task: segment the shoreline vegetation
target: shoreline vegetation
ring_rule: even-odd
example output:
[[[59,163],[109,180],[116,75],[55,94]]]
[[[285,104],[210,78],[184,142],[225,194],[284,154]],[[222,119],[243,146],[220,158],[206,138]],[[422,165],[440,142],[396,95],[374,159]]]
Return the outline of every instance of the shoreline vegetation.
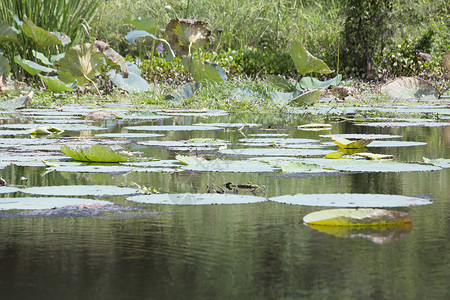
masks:
[[[246,1],[153,1],[152,5],[128,0],[90,1],[87,7],[82,0],[79,6],[71,7],[72,15],[68,14],[66,0],[51,0],[42,4],[30,1],[0,5],[0,100],[23,99],[25,107],[52,107],[72,103],[126,103],[138,107],[174,107],[224,109],[234,111],[270,111],[314,104],[318,101],[338,105],[371,105],[396,102],[409,103],[431,99],[421,95],[401,101],[382,91],[386,83],[400,79],[413,84],[410,93],[424,88],[438,98],[447,98],[450,85],[450,24],[447,17],[450,9],[444,0],[410,1],[406,0],[364,1],[359,5],[354,1]],[[50,10],[67,17],[60,25],[49,19],[38,19],[39,13]],[[321,66],[309,67],[309,61]]]

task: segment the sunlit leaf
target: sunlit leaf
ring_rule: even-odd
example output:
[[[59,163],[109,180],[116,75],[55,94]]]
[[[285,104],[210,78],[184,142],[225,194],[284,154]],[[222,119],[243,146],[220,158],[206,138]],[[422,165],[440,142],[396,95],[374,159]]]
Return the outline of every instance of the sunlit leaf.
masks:
[[[341,137],[331,136],[333,142],[341,148],[346,149],[359,149],[363,148],[369,144],[375,139],[373,138],[366,138],[354,141],[351,141],[347,139]]]
[[[104,42],[97,40],[95,40],[94,45],[98,51],[99,51],[104,54],[106,61],[106,63],[110,66],[114,67],[115,69],[119,70],[127,76],[128,72],[127,63],[124,58],[107,44]]]
[[[70,83],[77,81],[79,85],[84,85],[90,81],[87,79],[92,79],[104,64],[104,56],[102,53],[94,51],[94,45],[86,43],[78,45],[70,49],[66,52],[65,57],[55,63],[58,67],[59,76],[60,80],[66,83]]]
[[[130,72],[125,79],[124,74],[116,72],[116,70],[112,70],[106,73],[112,82],[120,89],[124,90],[131,93],[141,93],[149,91],[154,89],[154,85],[149,83],[139,75]]]
[[[311,213],[307,215],[303,218],[304,223],[311,225],[334,226],[356,226],[360,227],[383,226],[393,226],[412,222],[412,218],[407,212],[394,211],[379,209],[331,209],[329,210],[324,210]]]
[[[313,90],[302,94],[295,98],[289,101],[290,106],[291,105],[300,106],[306,106],[314,104],[319,99],[322,94],[321,90],[316,89],[318,90]]]
[[[252,196],[248,195],[224,194],[194,194],[186,193],[184,194],[158,194],[142,195],[127,197],[128,201],[151,204],[158,204],[181,205],[202,205],[225,204],[243,204],[263,202],[267,199],[263,197]]]
[[[321,81],[315,78],[307,76],[302,78],[300,81],[300,84],[303,89],[325,89],[333,85],[337,85],[337,81],[341,81],[343,75],[339,75],[339,80],[337,76],[327,81]]]
[[[63,43],[59,36],[53,33],[47,31],[36,25],[28,18],[24,18],[22,25],[22,29],[24,34],[28,37],[32,39],[39,47],[51,46],[56,45],[63,45]]]
[[[156,22],[152,19],[145,17],[139,17],[136,19],[126,18],[123,20],[127,23],[135,26],[137,30],[140,30],[145,31],[149,33],[155,34],[159,28],[158,27]]]
[[[110,185],[60,185],[56,186],[46,186],[32,187],[21,189],[22,193],[35,195],[60,196],[92,196],[101,197],[112,196],[129,195],[138,193],[138,190],[135,188],[121,187]]]
[[[44,64],[51,67],[53,66],[53,63],[49,61],[47,57],[42,53],[34,50],[32,50],[33,55],[38,59]]]
[[[299,42],[295,41],[291,45],[289,52],[290,55],[293,60],[299,74],[303,75],[309,73],[313,72],[325,74],[328,74],[332,72],[329,68],[326,63],[310,54]]]
[[[58,134],[64,131],[54,126],[43,125],[45,126],[40,126],[34,129],[32,129],[31,134],[34,135],[41,135],[54,134]]]
[[[130,32],[125,35],[125,39],[130,43],[134,43],[137,38],[146,37],[150,37],[161,42],[165,44],[168,50],[168,53],[165,60],[170,61],[175,57],[175,55],[171,47],[171,46],[167,40],[160,38],[158,38],[154,35],[146,31],[142,30],[135,30]]]
[[[427,100],[425,99],[433,100],[438,98],[438,94],[437,90],[433,86],[433,85],[426,81],[417,77],[400,77],[385,85],[381,87],[381,93],[385,94],[392,100]]]
[[[78,147],[73,149],[67,146],[61,146],[61,151],[65,154],[69,156],[73,159],[77,161],[90,162],[100,162],[104,163],[108,162],[110,163],[130,161],[130,157],[128,157],[122,154],[112,151],[110,147],[101,145],[94,145],[87,148],[82,148]]]
[[[17,198],[4,198],[0,199],[0,210],[25,210],[46,209],[50,209],[68,206],[77,205],[105,205],[113,203],[108,201],[79,198],[55,197],[19,197]]]
[[[227,77],[224,70],[220,66],[216,64],[212,64],[204,63],[193,60],[188,57],[185,57],[182,62],[183,66],[189,71],[196,82],[210,82],[217,83],[221,82],[226,81]]]

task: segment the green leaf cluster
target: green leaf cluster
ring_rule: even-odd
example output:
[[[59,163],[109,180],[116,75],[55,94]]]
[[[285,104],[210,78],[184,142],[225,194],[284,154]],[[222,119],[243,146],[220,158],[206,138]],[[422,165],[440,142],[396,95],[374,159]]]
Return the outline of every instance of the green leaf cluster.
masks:
[[[101,145],[94,145],[88,148],[82,148],[78,147],[73,149],[67,146],[62,146],[61,151],[65,154],[69,156],[73,159],[77,161],[86,162],[113,163],[130,161],[130,158],[122,154],[112,151],[110,147],[105,146]]]

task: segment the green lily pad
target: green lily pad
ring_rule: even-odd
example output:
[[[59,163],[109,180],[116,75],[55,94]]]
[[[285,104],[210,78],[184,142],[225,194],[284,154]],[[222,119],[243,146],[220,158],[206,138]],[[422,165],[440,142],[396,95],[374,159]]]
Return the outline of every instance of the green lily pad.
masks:
[[[282,173],[335,173],[340,171],[334,170],[325,169],[318,165],[314,164],[309,164],[302,162],[291,162],[286,164],[280,163],[278,164],[282,171]]]
[[[80,205],[101,205],[114,204],[111,202],[107,201],[77,198],[48,197],[22,197],[18,198],[0,198],[0,210],[16,210],[47,209],[58,208],[67,206]]]
[[[189,140],[169,141],[163,140],[165,141],[159,141],[155,140],[136,142],[140,145],[150,146],[153,148],[159,148],[182,147],[221,147],[229,145],[232,143],[224,140],[208,139],[193,139]]]
[[[21,135],[29,135],[31,132],[31,130],[0,130],[0,136]]]
[[[439,158],[437,159],[429,159],[424,157],[423,159],[426,164],[431,164],[438,167],[445,168],[450,168],[450,159]]]
[[[446,122],[429,122],[426,121],[422,122],[371,122],[355,123],[355,125],[360,126],[372,127],[381,128],[386,128],[407,127],[445,127],[450,126],[450,123]]]
[[[157,112],[160,114],[172,116],[187,116],[204,117],[208,117],[225,116],[229,115],[228,111],[211,109],[191,110],[170,109],[166,109],[162,111],[164,112]]]
[[[385,139],[394,139],[401,138],[403,137],[399,135],[385,134],[333,134],[333,137],[346,138],[344,139],[357,140],[367,138],[373,138],[374,140]],[[332,136],[328,135],[319,135],[319,137],[324,138],[329,138]]]
[[[388,226],[399,225],[405,223],[412,223],[412,218],[407,212],[394,211],[379,209],[332,209],[330,210],[324,210],[311,213],[307,215],[303,218],[304,223],[310,225],[333,226],[356,226],[360,227],[383,226]]]
[[[200,157],[177,155],[176,158],[177,160],[186,165],[181,168],[185,170],[195,171],[218,172],[226,172],[261,173],[276,172],[280,170],[265,163],[257,161],[243,160],[220,160],[222,159],[208,160]]]
[[[40,195],[44,195],[49,196],[49,195],[58,196],[92,196],[101,197],[114,196],[129,195],[138,193],[138,190],[134,188],[122,187],[107,185],[63,185],[59,186],[48,186],[32,187],[21,189],[20,191],[26,194]]]
[[[307,144],[316,143],[320,141],[314,139],[294,138],[245,138],[243,139],[239,139],[239,142],[246,143],[254,143],[273,144]]]
[[[141,138],[147,138],[162,137],[166,135],[162,134],[142,133],[105,133],[101,134],[96,134],[95,137],[114,138],[122,138],[126,139]],[[1,135],[1,130],[0,133]]]
[[[288,134],[271,133],[262,133],[258,134],[249,134],[248,136],[260,138],[274,137],[277,138],[287,137],[290,135]]]
[[[20,190],[19,189],[19,188],[7,186],[0,186],[0,194],[5,194],[14,193]]]
[[[261,156],[282,156],[305,157],[324,156],[333,151],[314,149],[291,149],[269,148],[256,148],[252,149],[231,149],[219,150],[219,153],[226,155],[237,156],[250,156],[254,157]]]
[[[299,194],[295,195],[287,195],[269,198],[270,201],[295,205],[314,206],[346,207],[403,207],[424,205],[431,204],[432,200],[423,198],[399,195],[371,194]]]
[[[297,129],[309,131],[316,131],[327,130],[331,130],[332,126],[331,124],[313,123],[309,123],[311,124],[306,124],[298,126],[297,125]]]
[[[221,128],[212,126],[208,126],[180,125],[150,125],[148,126],[126,126],[125,129],[130,130],[152,131],[192,131],[221,130]]]
[[[248,123],[197,123],[192,125],[199,126],[214,126],[224,128],[243,128],[247,127],[249,128],[258,127],[262,126],[262,124]]]
[[[114,175],[121,174],[125,174],[135,170],[134,168],[125,166],[94,165],[83,165],[79,166],[75,165],[65,165],[57,167],[51,167],[47,169],[50,171],[64,172],[71,173],[88,173],[109,174]]]
[[[122,164],[128,166],[144,168],[156,168],[154,167],[161,168],[161,167],[168,168],[178,168],[184,165],[180,161],[176,160],[154,160],[152,161],[135,162],[131,162],[121,163]]]
[[[186,193],[184,194],[158,194],[142,195],[127,197],[128,201],[151,204],[158,204],[181,205],[202,205],[225,204],[245,204],[263,202],[267,200],[267,198],[247,195],[225,194],[194,194]]]

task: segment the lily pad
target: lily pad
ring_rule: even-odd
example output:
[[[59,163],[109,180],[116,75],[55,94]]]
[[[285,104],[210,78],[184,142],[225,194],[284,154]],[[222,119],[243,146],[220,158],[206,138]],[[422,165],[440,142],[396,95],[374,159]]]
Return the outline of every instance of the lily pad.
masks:
[[[50,186],[32,187],[21,189],[21,192],[28,194],[39,195],[43,195],[50,196],[48,195],[61,196],[92,196],[101,197],[114,196],[129,195],[138,193],[138,190],[134,188],[122,187],[107,185],[63,185],[59,186]]]
[[[450,126],[450,123],[446,122],[429,122],[426,121],[422,122],[371,122],[355,123],[355,125],[360,126],[372,127],[381,128],[385,128],[406,127],[445,127]]]
[[[103,134],[96,134],[95,137],[115,138],[133,139],[134,138],[147,138],[162,137],[165,135],[163,134],[141,133],[105,133]],[[1,135],[1,130],[0,133]]]
[[[158,204],[181,205],[202,205],[225,204],[245,204],[263,202],[267,200],[266,198],[262,197],[246,195],[226,194],[194,194],[187,193],[183,194],[158,194],[142,195],[127,197],[128,201],[151,204]]]
[[[147,141],[137,142],[137,144],[148,146],[150,146],[153,148],[159,148],[182,147],[221,147],[229,145],[232,143],[224,140],[208,139],[192,139],[190,140],[168,141]]]
[[[313,139],[293,138],[245,138],[243,139],[239,139],[239,142],[246,143],[254,143],[273,144],[307,144],[319,142],[318,140]]]
[[[405,212],[385,210],[383,209],[333,209],[329,210],[324,210],[311,213],[307,215],[303,218],[304,223],[311,225],[334,226],[355,226],[360,227],[383,226],[391,226],[400,225],[404,223],[412,223],[412,218],[409,214]]]
[[[146,168],[153,168],[157,167],[159,168],[163,167],[168,168],[178,168],[184,165],[180,161],[176,160],[153,160],[151,161],[135,162],[131,162],[123,163],[121,164],[128,166]]]
[[[373,138],[374,140],[385,139],[394,139],[401,138],[403,137],[399,135],[385,134],[333,134],[333,137],[346,138],[344,139],[356,140],[368,138]],[[324,138],[330,138],[330,135],[319,135],[319,137]]]
[[[212,126],[204,126],[184,125],[151,125],[147,126],[128,126],[124,129],[131,130],[153,131],[192,131],[221,130],[221,128]]]
[[[18,198],[0,198],[0,210],[13,210],[48,209],[57,208],[61,207],[77,205],[103,205],[112,204],[111,202],[107,201],[78,198],[47,197],[22,197]]]
[[[7,186],[0,186],[0,194],[5,194],[14,193],[20,190],[19,189],[19,188]]]
[[[295,205],[316,206],[345,207],[371,207],[375,208],[380,207],[400,207],[417,206],[431,204],[433,200],[423,198],[399,195],[375,194],[298,194],[296,195],[287,195],[269,198],[270,201]]]
[[[332,126],[331,124],[313,123],[309,123],[311,124],[306,124],[298,126],[297,125],[297,129],[311,131],[330,130],[331,130]]]
[[[190,110],[170,109],[166,109],[161,112],[157,112],[160,114],[172,116],[187,116],[204,117],[208,117],[225,116],[229,115],[229,112],[222,110],[209,109],[194,110]]]
[[[340,171],[334,170],[325,169],[318,165],[314,164],[309,164],[302,162],[291,162],[286,164],[280,163],[279,166],[281,168],[282,172],[283,173],[334,173],[338,172]]]
[[[254,172],[258,173],[275,172],[280,170],[271,166],[265,163],[257,161],[241,160],[223,160],[219,159],[211,160],[207,160],[203,158],[191,156],[177,155],[176,158],[177,160],[186,165],[181,168],[185,170],[195,171],[218,172],[241,172],[245,173],[249,172],[254,173]]]
[[[84,165],[78,166],[80,165],[65,165],[57,167],[51,167],[47,169],[50,171],[64,172],[71,173],[90,173],[107,174],[114,175],[121,174],[125,174],[129,172],[136,170],[131,167],[123,166],[93,165]]]
[[[344,138],[331,136],[333,142],[341,148],[346,149],[359,149],[363,148],[369,144],[373,141],[373,138],[366,138],[354,141],[351,141]]]
[[[249,123],[197,123],[192,125],[199,126],[214,126],[224,128],[243,128],[247,127],[250,128],[262,126],[261,124]]]
[[[450,159],[439,158],[437,159],[429,159],[424,157],[423,159],[426,164],[431,164],[438,167],[445,168],[450,168]]]
[[[303,157],[324,156],[332,151],[316,149],[285,149],[273,148],[275,149],[269,148],[256,148],[252,149],[231,149],[219,150],[219,153],[227,155],[238,156],[250,156],[254,157],[261,156],[284,156]]]

